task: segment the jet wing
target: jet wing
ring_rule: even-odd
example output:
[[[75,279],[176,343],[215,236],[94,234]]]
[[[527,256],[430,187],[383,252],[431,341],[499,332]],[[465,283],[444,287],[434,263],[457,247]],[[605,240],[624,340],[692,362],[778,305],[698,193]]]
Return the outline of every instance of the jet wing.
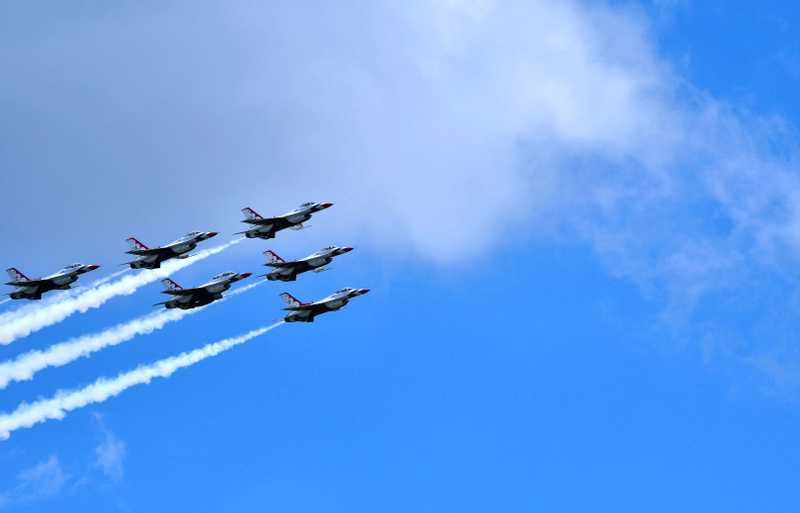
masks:
[[[137,249],[128,251],[125,253],[137,256],[146,256],[174,254],[173,253],[172,249],[160,247],[160,248]]]
[[[280,216],[279,217],[248,219],[241,221],[248,224],[259,225],[270,225],[279,224],[285,222],[288,216]]]
[[[5,283],[10,286],[19,287],[36,287],[45,285],[50,283],[53,281],[50,279],[36,279],[38,280],[15,281]]]
[[[333,303],[341,300],[328,299],[330,300],[321,300],[310,304],[309,306],[310,306],[318,308],[323,308],[327,307],[329,303]]]
[[[182,289],[166,290],[162,291],[162,293],[175,296],[190,296],[204,294],[209,292],[206,288],[180,288]]]
[[[325,300],[311,303],[306,303],[301,305],[295,306],[289,306],[284,308],[284,310],[289,311],[296,311],[301,312],[303,311],[318,312],[327,310],[327,304],[336,300]]]
[[[272,262],[264,264],[265,265],[274,268],[286,268],[299,267],[305,264],[304,262],[296,261],[292,261],[288,262]]]
[[[313,304],[304,304],[302,305],[296,306],[292,306],[284,307],[283,310],[290,311],[306,311],[312,309]]]

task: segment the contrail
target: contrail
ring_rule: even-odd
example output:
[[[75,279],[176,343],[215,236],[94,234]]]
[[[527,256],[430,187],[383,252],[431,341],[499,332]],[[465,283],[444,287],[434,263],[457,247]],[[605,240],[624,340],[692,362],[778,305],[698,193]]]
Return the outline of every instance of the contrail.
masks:
[[[190,310],[164,310],[122,323],[95,334],[86,335],[53,345],[43,350],[31,351],[20,355],[14,359],[0,363],[0,389],[4,389],[12,382],[30,380],[38,372],[46,368],[63,366],[82,357],[86,357],[100,350],[127,342],[140,335],[148,334],[161,329],[167,324],[203,310],[205,306]],[[260,281],[234,290],[215,304],[254,288],[265,281]]]
[[[136,385],[147,384],[154,378],[167,378],[179,369],[191,366],[205,359],[212,357],[270,331],[283,324],[284,320],[271,325],[256,329],[237,337],[230,338],[209,344],[201,348],[157,361],[149,365],[139,367],[131,371],[119,374],[114,378],[100,378],[93,383],[81,389],[58,391],[52,398],[39,400],[32,403],[22,403],[12,413],[0,414],[0,440],[8,439],[13,431],[33,426],[49,419],[62,419],[69,412],[91,404],[102,402]]]
[[[100,278],[89,284],[86,288],[93,288],[99,286],[112,280],[117,277],[127,273],[132,270],[130,268],[126,268],[115,272],[108,275],[104,277]],[[74,290],[79,290],[78,288]]]
[[[90,309],[97,308],[115,296],[132,294],[140,287],[165,277],[198,261],[223,251],[232,245],[244,240],[240,238],[219,246],[202,251],[186,259],[168,261],[159,269],[147,270],[135,275],[126,276],[114,282],[101,285],[90,289],[75,297],[70,297],[52,304],[31,311],[19,316],[14,316],[7,322],[0,324],[0,344],[6,345],[17,339],[28,335],[43,328],[59,322],[77,312],[84,312]]]
[[[56,291],[40,300],[35,302],[27,302],[16,308],[0,314],[0,326],[12,320],[28,314],[60,301],[69,296],[68,291]]]
[[[92,282],[86,286],[81,286],[65,291],[59,291],[49,295],[40,301],[32,302],[24,304],[18,308],[0,314],[0,325],[5,323],[14,318],[18,318],[31,312],[39,310],[49,305],[60,301],[67,297],[73,297],[87,290],[101,285],[112,280],[117,277],[130,271],[130,268],[118,271]],[[0,305],[12,300],[8,298],[0,302]]]
[[[104,348],[114,346],[130,340],[139,335],[151,333],[162,328],[168,323],[176,321],[201,309],[192,310],[169,310],[147,315],[125,323],[119,324],[96,334],[87,335],[53,345],[44,350],[31,351],[23,354],[12,360],[0,363],[0,389],[7,387],[10,382],[29,380],[39,371],[48,367],[56,367],[65,365],[81,357],[85,357]]]

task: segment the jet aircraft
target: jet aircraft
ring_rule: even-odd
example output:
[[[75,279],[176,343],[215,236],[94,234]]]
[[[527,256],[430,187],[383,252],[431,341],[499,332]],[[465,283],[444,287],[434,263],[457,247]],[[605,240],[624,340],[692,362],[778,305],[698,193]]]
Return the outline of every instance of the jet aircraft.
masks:
[[[12,281],[5,283],[18,289],[14,292],[7,294],[13,299],[20,299],[39,300],[44,293],[54,290],[65,290],[71,288],[71,284],[78,280],[78,276],[97,269],[100,265],[92,264],[86,264],[75,263],[67,266],[55,273],[42,278],[31,279],[15,268],[8,268],[7,272]]]
[[[248,238],[254,238],[269,239],[274,238],[277,232],[289,228],[296,230],[300,230],[304,227],[303,223],[309,220],[313,214],[320,211],[331,207],[334,203],[327,202],[323,203],[315,202],[310,202],[302,204],[294,210],[278,216],[269,218],[265,218],[249,207],[242,209],[242,213],[246,216],[242,222],[255,226],[254,228],[238,233],[243,234]]]
[[[264,265],[274,268],[274,270],[265,275],[268,280],[273,281],[277,280],[286,282],[291,281],[295,281],[298,275],[309,271],[320,272],[325,270],[324,266],[330,264],[334,257],[350,252],[354,248],[350,247],[343,247],[329,246],[318,251],[301,259],[289,262],[285,261],[273,251],[268,250],[263,253],[269,261]]]
[[[128,265],[133,269],[155,269],[160,267],[161,263],[172,258],[189,258],[188,252],[194,250],[199,242],[209,239],[217,235],[218,232],[209,232],[195,231],[187,234],[170,243],[160,247],[153,248],[149,248],[137,239],[132,237],[127,239],[132,249],[125,253],[141,257],[140,259],[129,262],[123,265]]]
[[[175,296],[175,298],[168,301],[156,304],[155,306],[163,305],[168,309],[178,308],[184,310],[195,308],[209,304],[223,297],[222,292],[227,291],[233,283],[245,279],[252,274],[248,272],[244,273],[225,272],[213,277],[209,282],[198,287],[185,289],[170,279],[161,280],[166,289],[162,293]]]
[[[351,299],[368,293],[370,289],[362,288],[358,289],[348,288],[344,288],[339,290],[327,297],[315,302],[309,303],[304,303],[300,301],[287,292],[283,293],[279,296],[289,305],[283,309],[290,312],[284,319],[285,322],[314,322],[314,318],[319,315],[329,312],[338,310],[345,306]]]

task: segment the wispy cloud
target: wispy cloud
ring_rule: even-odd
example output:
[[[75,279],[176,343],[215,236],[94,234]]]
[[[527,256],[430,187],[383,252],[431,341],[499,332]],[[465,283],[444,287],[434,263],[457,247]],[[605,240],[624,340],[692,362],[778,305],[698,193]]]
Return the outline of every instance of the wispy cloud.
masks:
[[[22,504],[56,496],[62,491],[66,483],[70,478],[69,474],[64,470],[57,456],[52,456],[45,461],[23,470],[18,473],[16,486],[0,494],[0,508],[7,507],[17,504]]]
[[[59,391],[51,399],[43,399],[30,403],[23,403],[13,412],[6,414],[0,414],[0,439],[7,439],[15,430],[32,426],[50,419],[62,419],[69,412],[91,404],[102,402],[136,385],[147,384],[154,378],[165,378],[171,376],[175,371],[195,364],[266,333],[283,324],[283,320],[272,325],[253,330],[243,335],[214,342],[195,350],[187,352],[146,365],[141,366],[132,371],[120,374],[114,378],[100,378],[90,385],[80,389]]]
[[[120,481],[124,476],[124,461],[127,451],[127,446],[125,442],[117,437],[107,426],[101,414],[95,413],[94,417],[103,434],[103,439],[101,443],[95,447],[95,458],[94,465],[109,478],[115,481]]]

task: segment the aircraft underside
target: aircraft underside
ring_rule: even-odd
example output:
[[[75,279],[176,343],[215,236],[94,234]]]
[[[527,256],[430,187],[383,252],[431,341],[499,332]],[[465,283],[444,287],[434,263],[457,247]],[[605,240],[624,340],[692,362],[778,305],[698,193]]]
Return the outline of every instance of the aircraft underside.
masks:
[[[40,300],[44,293],[55,290],[66,290],[71,288],[71,285],[67,283],[62,285],[46,284],[38,285],[34,287],[22,288],[15,291],[9,294],[9,297],[16,300],[19,299]]]
[[[133,269],[156,269],[160,268],[162,263],[173,258],[183,259],[188,257],[188,255],[184,254],[177,255],[173,253],[168,254],[161,254],[136,260],[130,263],[130,267]]]
[[[245,234],[246,238],[251,238],[270,239],[274,238],[277,231],[273,227],[265,230],[262,228],[254,228],[256,229],[248,230]]]
[[[176,308],[184,310],[187,310],[207,305],[223,297],[221,293],[214,294],[205,294],[201,296],[194,296],[184,302],[177,299],[165,303],[166,308],[171,309]]]
[[[16,291],[9,294],[9,298],[16,300],[22,299],[35,300],[40,300],[43,294],[37,290],[34,292]]]
[[[302,223],[310,218],[310,216],[300,216],[284,219],[279,219],[272,221],[267,224],[258,224],[252,229],[245,232],[245,236],[248,238],[253,238],[270,239],[274,238],[277,232],[290,228],[293,229],[299,229],[303,227]]]
[[[314,318],[319,315],[338,310],[347,304],[347,301],[337,301],[334,303],[329,303],[321,305],[317,305],[307,310],[296,311],[283,318],[287,322],[314,322]]]

